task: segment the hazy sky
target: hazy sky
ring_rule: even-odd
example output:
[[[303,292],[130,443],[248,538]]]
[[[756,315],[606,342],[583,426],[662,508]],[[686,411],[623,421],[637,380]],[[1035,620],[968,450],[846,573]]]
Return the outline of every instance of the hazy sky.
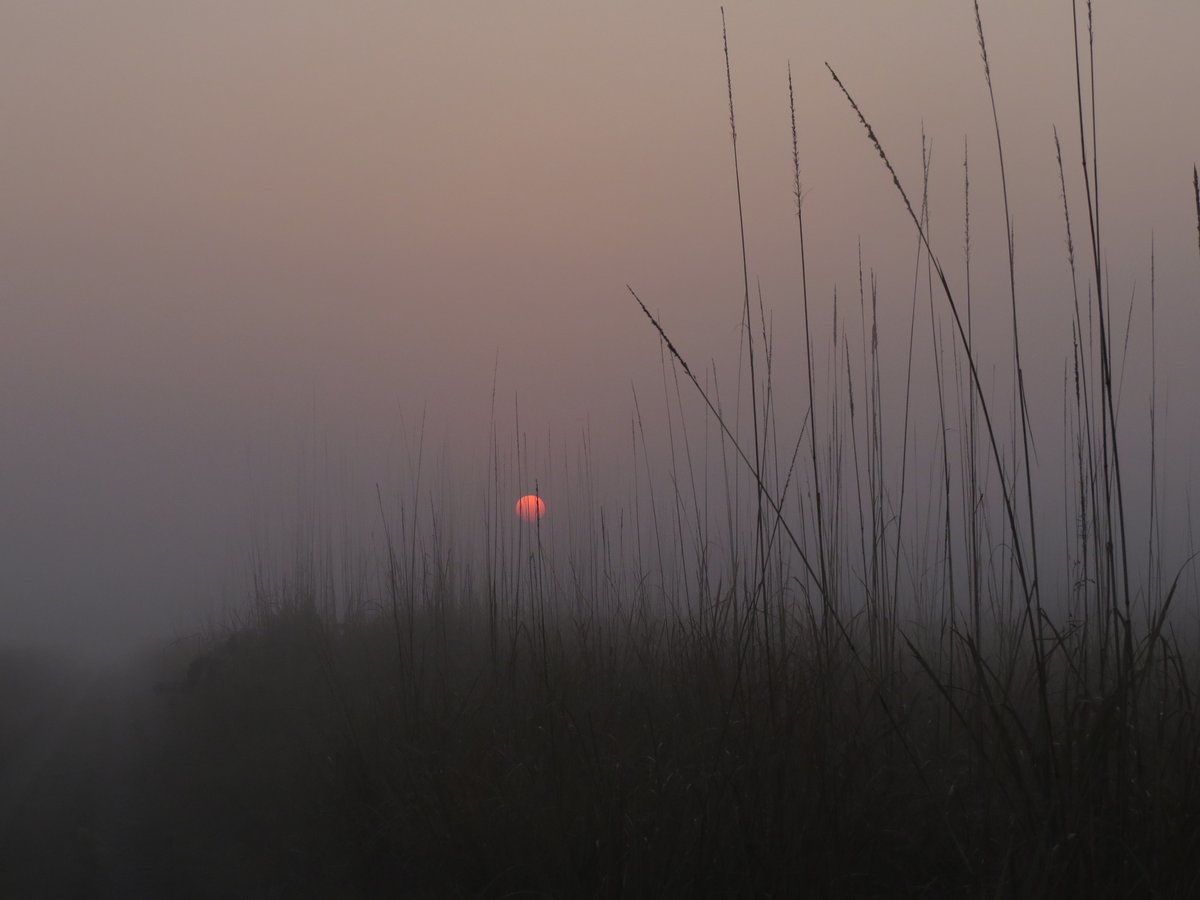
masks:
[[[320,457],[360,494],[396,476],[403,439],[425,415],[430,443],[466,458],[487,439],[494,371],[499,418],[542,441],[572,441],[586,425],[601,456],[627,446],[633,391],[661,394],[658,341],[624,288],[633,285],[693,362],[736,364],[742,283],[719,7],[693,3],[49,2],[9,1],[0,6],[0,641],[105,644],[183,630],[243,592],[246,556],[255,530],[285,527],[304,468]],[[999,367],[1009,348],[1002,214],[991,113],[968,1],[728,3],[727,8],[750,269],[773,313],[781,372],[799,372],[803,360],[786,80],[789,61],[795,84],[812,302],[818,327],[829,328],[832,292],[857,299],[857,246],[880,280],[884,354],[906,340],[916,238],[879,159],[823,65],[831,62],[868,115],[914,197],[919,195],[922,127],[932,144],[931,232],[952,276],[962,278],[963,139],[971,149],[974,294]],[[1135,299],[1128,404],[1144,410],[1150,240],[1156,241],[1158,348],[1175,479],[1195,479],[1200,288],[1192,167],[1199,158],[1200,5],[1184,0],[1097,4],[1097,93],[1105,248],[1118,311]],[[1069,1],[993,0],[982,5],[1010,182],[1023,339],[1041,415],[1061,425],[1062,371],[1070,347],[1070,286],[1051,126],[1062,134],[1079,252],[1084,245]]]

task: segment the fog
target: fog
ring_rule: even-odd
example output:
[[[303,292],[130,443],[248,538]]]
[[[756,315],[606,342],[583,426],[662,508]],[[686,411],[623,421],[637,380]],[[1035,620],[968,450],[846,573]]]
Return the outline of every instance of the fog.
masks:
[[[256,564],[284,565],[293,533],[318,519],[367,540],[380,521],[379,501],[412,484],[418,447],[427,484],[450,489],[465,531],[479,521],[493,432],[500,447],[532,446],[520,475],[546,495],[585,445],[611,509],[629,499],[635,391],[650,453],[667,460],[661,344],[625,286],[635,289],[697,372],[713,363],[732,385],[738,369],[743,276],[719,8],[683,4],[185,4],[115,1],[103,4],[6,3],[0,11],[0,174],[0,641],[102,656],[205,627],[244,602]],[[957,288],[963,284],[963,152],[970,153],[973,298],[985,379],[1002,409],[1011,404],[1012,355],[1003,207],[992,118],[970,3],[885,4],[826,0],[804,4],[726,5],[751,293],[771,314],[782,429],[794,437],[807,405],[787,78],[792,67],[814,334],[831,334],[836,289],[845,327],[858,329],[859,254],[879,285],[881,363],[899,409],[918,239],[890,178],[824,63],[835,68],[873,125],[911,196],[920,200],[922,132],[932,150],[929,202],[932,240]],[[1198,6],[1097,3],[1096,98],[1104,257],[1120,337],[1122,428],[1131,474],[1145,471],[1151,399],[1150,262],[1153,239],[1158,453],[1170,566],[1181,564],[1197,467],[1200,300],[1193,166],[1200,157]],[[1064,385],[1071,354],[1071,283],[1052,128],[1061,138],[1082,279],[1087,263],[1070,5],[1025,1],[982,5],[1007,169],[1021,338],[1037,443],[1039,496],[1061,505]],[[915,416],[929,425],[932,396],[918,374]],[[1049,512],[1046,540],[1063,530],[1061,514]]]

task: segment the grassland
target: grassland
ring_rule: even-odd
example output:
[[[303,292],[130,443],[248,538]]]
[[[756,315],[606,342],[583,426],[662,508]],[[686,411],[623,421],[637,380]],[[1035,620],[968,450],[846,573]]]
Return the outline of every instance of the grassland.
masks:
[[[926,203],[893,169],[883,143],[842,81],[833,75],[890,173],[920,241],[916,262],[927,288],[912,295],[913,328],[934,322],[938,437],[917,447],[906,422],[910,398],[882,384],[873,315],[878,287],[860,274],[857,321],[848,313],[822,372],[811,330],[802,348],[775,348],[745,272],[743,390],[722,402],[714,374],[692,366],[634,289],[631,294],[662,339],[664,391],[676,404],[663,423],[636,421],[634,447],[657,425],[671,429],[672,467],[664,474],[645,459],[639,505],[620,513],[593,501],[594,484],[577,482],[570,539],[510,520],[510,504],[530,471],[521,449],[504,450],[494,421],[483,533],[468,552],[424,518],[420,468],[406,498],[379,498],[382,541],[349,576],[315,538],[301,544],[289,571],[258,567],[247,609],[202,637],[163,649],[121,676],[136,702],[105,705],[88,734],[105,733],[116,786],[92,806],[95,826],[111,835],[88,883],[181,896],[619,897],[1183,897],[1200,895],[1200,720],[1196,707],[1198,648],[1176,628],[1178,606],[1195,604],[1187,559],[1162,560],[1154,473],[1123,472],[1110,303],[1106,291],[1086,47],[1078,47],[1078,155],[1088,222],[1072,224],[1063,174],[1064,229],[1069,238],[1075,331],[1066,401],[1070,543],[1063,558],[1042,558],[1011,247],[1012,393],[1005,405],[982,386],[971,320],[969,249],[955,278],[928,236]],[[804,354],[808,378],[797,396],[782,397],[772,369],[780,353]],[[1131,484],[1150,484],[1148,533],[1132,533]],[[902,482],[916,453],[935,461],[918,499]],[[784,402],[805,411],[805,427],[785,440],[778,411]],[[1053,568],[1069,571],[1069,597],[1046,596]],[[885,410],[905,409],[902,435],[884,434]],[[797,202],[798,252],[803,260],[804,208]],[[795,144],[794,190],[801,197],[799,144]],[[1000,117],[994,134],[1004,180]]]

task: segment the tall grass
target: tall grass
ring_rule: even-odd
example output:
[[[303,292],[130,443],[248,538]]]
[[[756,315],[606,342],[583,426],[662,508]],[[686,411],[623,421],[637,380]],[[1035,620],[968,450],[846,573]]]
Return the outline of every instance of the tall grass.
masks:
[[[381,528],[376,570],[340,588],[329,557],[309,550],[304,574],[288,580],[257,570],[253,610],[207,683],[168,698],[168,740],[214,747],[233,739],[250,751],[223,750],[187,778],[167,764],[157,771],[165,796],[184,799],[196,822],[223,820],[216,796],[254,785],[248,819],[263,824],[262,864],[282,867],[294,892],[325,889],[334,875],[348,892],[413,896],[1194,896],[1200,889],[1200,722],[1195,707],[1197,647],[1178,638],[1170,616],[1187,562],[1163,560],[1156,536],[1154,464],[1150,467],[1151,523],[1142,541],[1165,573],[1135,584],[1120,442],[1110,294],[1104,284],[1090,2],[1085,55],[1075,41],[1079,143],[1090,261],[1077,266],[1062,144],[1055,133],[1074,306],[1065,387],[1069,548],[1065,559],[1044,559],[1022,354],[1020,308],[1002,136],[979,6],[975,12],[1004,204],[1013,373],[1008,440],[1002,435],[1005,406],[984,388],[982,351],[972,325],[970,167],[963,153],[963,288],[955,288],[929,227],[930,155],[923,146],[921,203],[915,206],[878,133],[833,66],[828,69],[886,168],[916,233],[904,408],[880,373],[876,278],[859,261],[858,302],[836,306],[825,362],[810,317],[800,150],[792,99],[791,124],[804,347],[777,347],[761,297],[755,309],[746,254],[730,45],[723,33],[743,277],[741,338],[746,369],[723,397],[716,367],[696,368],[634,287],[628,291],[662,342],[663,419],[646,422],[637,393],[630,425],[631,478],[619,487],[600,482],[586,436],[576,454],[530,447],[514,408],[514,440],[502,440],[493,394],[479,554],[445,521],[426,481],[422,428],[407,491],[377,494]],[[933,369],[938,437],[924,445],[908,420],[912,372],[923,361]],[[804,352],[803,424],[787,435],[775,365],[780,353]],[[513,522],[509,497],[555,489],[568,515],[528,527]],[[1047,598],[1043,572],[1056,565],[1069,572],[1070,596]],[[656,425],[667,432],[669,466],[656,466],[649,451]],[[927,300],[931,359],[913,358],[924,321]],[[288,809],[288,828],[271,830],[272,803]],[[289,763],[282,778],[273,755],[286,745]]]

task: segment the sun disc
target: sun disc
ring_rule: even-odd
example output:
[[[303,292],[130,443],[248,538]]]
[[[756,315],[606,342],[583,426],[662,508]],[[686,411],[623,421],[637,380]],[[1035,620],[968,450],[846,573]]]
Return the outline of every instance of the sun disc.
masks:
[[[524,522],[535,522],[545,515],[546,507],[544,501],[537,495],[530,494],[521,497],[516,504],[516,513]]]

